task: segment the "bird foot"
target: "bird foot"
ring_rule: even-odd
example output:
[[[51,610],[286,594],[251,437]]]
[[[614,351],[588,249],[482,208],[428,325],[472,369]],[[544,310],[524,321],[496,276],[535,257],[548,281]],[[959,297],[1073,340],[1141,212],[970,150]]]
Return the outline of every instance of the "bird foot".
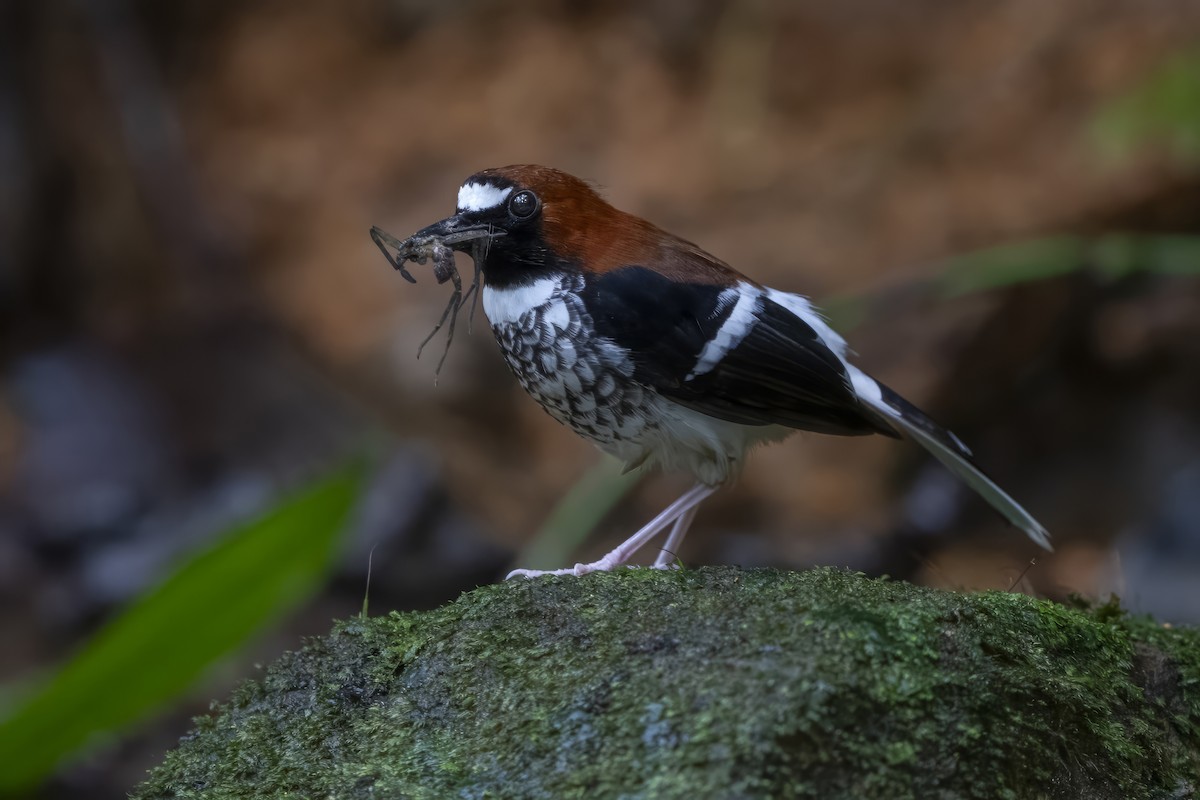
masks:
[[[581,576],[592,572],[609,571],[621,565],[603,558],[595,562],[587,563],[578,563],[572,568],[549,570],[519,569],[513,570],[506,577],[506,581],[515,577],[532,578],[547,576],[562,576],[566,575]]]
[[[504,579],[508,580],[518,577],[531,579],[546,576],[581,576],[592,572],[611,571],[619,566],[628,569],[678,570],[683,566],[677,561],[661,564],[655,564],[647,566],[611,564],[602,560],[590,563],[577,563],[574,567],[551,570],[517,569],[510,572]]]

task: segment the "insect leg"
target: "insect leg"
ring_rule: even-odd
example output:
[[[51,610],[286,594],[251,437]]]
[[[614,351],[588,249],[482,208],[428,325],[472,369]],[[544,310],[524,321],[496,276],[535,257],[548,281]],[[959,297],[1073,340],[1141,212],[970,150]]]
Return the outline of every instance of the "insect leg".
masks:
[[[399,272],[406,281],[416,284],[416,279],[403,267],[406,260],[402,255],[398,260],[389,252],[388,247],[392,247],[402,254],[406,249],[404,244],[388,233],[373,225],[370,232],[372,238],[391,266]]]
[[[451,260],[448,267],[443,263],[439,265],[442,270],[453,283],[455,288],[445,309],[439,321],[430,333],[420,345],[417,354],[419,358],[424,348],[445,323],[449,321],[446,345],[435,371],[435,376],[439,374],[447,356],[454,336],[456,319],[462,304],[463,293],[461,279]],[[453,259],[453,253],[447,249],[446,253]]]

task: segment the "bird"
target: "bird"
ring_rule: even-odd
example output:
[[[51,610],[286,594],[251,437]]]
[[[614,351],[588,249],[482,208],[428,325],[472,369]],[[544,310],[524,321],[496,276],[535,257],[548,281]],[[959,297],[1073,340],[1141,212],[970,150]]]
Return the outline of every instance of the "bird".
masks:
[[[596,561],[553,570],[516,569],[507,578],[586,574],[621,567],[663,532],[668,531],[652,567],[671,568],[702,500],[737,477],[749,450],[801,430],[841,436],[879,435],[915,440],[1036,544],[1051,550],[1047,529],[978,467],[966,445],[910,402],[850,362],[848,346],[807,297],[763,285],[693,243],[608,203],[588,182],[555,168],[527,164],[485,169],[468,177],[458,188],[456,213],[419,231],[410,241],[438,241],[472,256],[482,277],[482,305],[503,357],[519,383],[548,414],[632,469],[643,466],[690,473],[695,484],[634,534]]]

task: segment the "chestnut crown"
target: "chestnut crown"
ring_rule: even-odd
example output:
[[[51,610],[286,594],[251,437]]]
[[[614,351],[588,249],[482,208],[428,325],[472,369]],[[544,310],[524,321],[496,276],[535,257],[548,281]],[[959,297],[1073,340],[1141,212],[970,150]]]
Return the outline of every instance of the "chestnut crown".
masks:
[[[556,169],[535,165],[516,165],[482,170],[469,177],[459,188],[456,215],[463,225],[486,226],[495,233],[481,267],[486,280],[493,285],[525,282],[552,271],[578,271],[601,273],[630,266],[649,267],[679,280],[721,285],[728,284],[737,275],[731,268],[691,243],[670,234],[643,219],[614,208],[585,181]]]

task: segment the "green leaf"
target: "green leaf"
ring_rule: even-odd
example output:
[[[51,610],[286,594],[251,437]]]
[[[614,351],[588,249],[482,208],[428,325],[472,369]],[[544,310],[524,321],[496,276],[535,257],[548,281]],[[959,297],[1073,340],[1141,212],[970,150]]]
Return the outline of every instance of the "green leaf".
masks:
[[[209,550],[191,558],[154,590],[141,597],[97,633],[78,653],[0,724],[0,795],[14,794],[35,787],[63,761],[99,739],[141,719],[191,688],[217,659],[237,648],[259,629],[308,597],[320,584],[332,560],[339,535],[362,481],[362,467],[355,466],[338,472],[258,520],[234,529]]]
[[[1148,238],[1146,245],[1148,255],[1149,269],[1162,274],[1180,276],[1200,276],[1200,236],[1188,235],[1162,235]]]
[[[1057,236],[1030,240],[989,248],[953,258],[947,261],[940,280],[940,286],[945,296],[955,296],[977,291],[990,290],[1030,282],[1064,274],[1080,269],[1085,265],[1085,242],[1077,236]]]

